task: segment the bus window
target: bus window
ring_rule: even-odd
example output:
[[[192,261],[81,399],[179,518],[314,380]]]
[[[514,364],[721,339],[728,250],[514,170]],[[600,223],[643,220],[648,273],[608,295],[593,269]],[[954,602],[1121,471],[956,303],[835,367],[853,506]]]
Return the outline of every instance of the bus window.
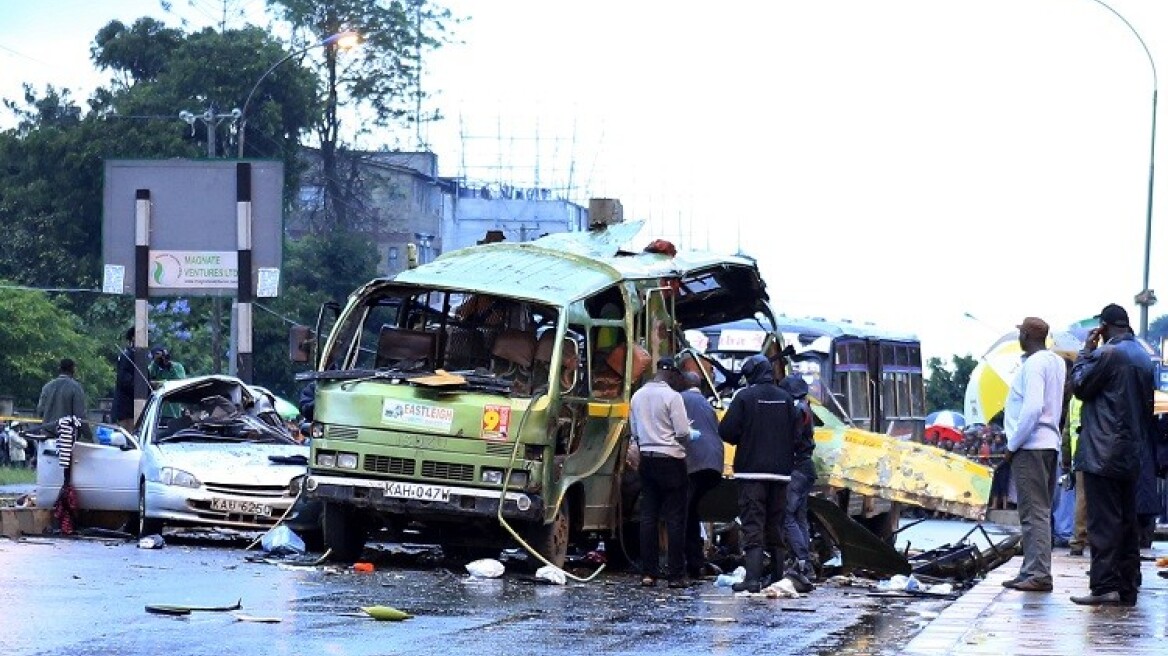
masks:
[[[870,419],[869,406],[868,375],[866,371],[857,370],[839,371],[835,374],[834,386],[835,392],[845,396],[844,406],[852,419],[859,423],[866,422]]]
[[[910,374],[911,380],[910,379],[911,390],[910,394],[912,401],[912,417],[917,418],[925,416],[925,396],[923,379],[923,375],[918,371]]]
[[[894,373],[885,371],[882,376],[882,414],[885,419],[893,418],[899,416],[897,404],[897,393],[895,375]]]

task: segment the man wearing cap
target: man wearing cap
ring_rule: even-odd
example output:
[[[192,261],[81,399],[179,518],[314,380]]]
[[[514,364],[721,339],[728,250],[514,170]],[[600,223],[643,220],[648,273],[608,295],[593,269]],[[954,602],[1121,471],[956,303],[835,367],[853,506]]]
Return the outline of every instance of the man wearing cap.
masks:
[[[739,518],[741,522],[746,574],[743,581],[733,585],[734,591],[759,592],[762,586],[764,546],[772,548],[772,579],[782,579],[784,554],[782,535],[787,489],[795,459],[795,441],[799,418],[793,397],[775,383],[773,365],[765,354],[760,353],[747,358],[740,371],[750,385],[735,395],[719,427],[719,434],[725,442],[736,445],[733,467],[738,493]]]
[[[1081,472],[1087,499],[1087,536],[1090,549],[1089,594],[1070,597],[1076,604],[1135,606],[1139,586],[1140,561],[1136,490],[1142,464],[1142,451],[1152,431],[1155,375],[1151,359],[1133,337],[1126,309],[1111,303],[1096,317],[1101,324],[1091,331],[1072,368],[1071,377],[1075,396],[1082,400],[1081,428],[1074,460],[1074,470]]]
[[[632,436],[640,452],[639,474],[641,483],[639,539],[641,555],[642,586],[654,586],[659,576],[659,546],[658,522],[665,521],[668,541],[668,587],[677,588],[687,587],[684,556],[686,509],[688,486],[686,447],[690,438],[691,428],[682,397],[678,390],[685,384],[673,358],[664,356],[657,361],[655,377],[634,393],[630,403],[630,417]]]
[[[1066,366],[1062,358],[1045,347],[1050,325],[1038,317],[1026,317],[1018,327],[1023,362],[1010,387],[1004,412],[1004,427],[1007,439],[1005,459],[1010,464],[1017,492],[1019,518],[1021,526],[1023,561],[1018,575],[1002,584],[1007,587],[1026,592],[1050,592],[1054,589],[1051,568],[1052,538],[1051,534],[1052,482],[1061,442],[1060,426],[1066,377]]]

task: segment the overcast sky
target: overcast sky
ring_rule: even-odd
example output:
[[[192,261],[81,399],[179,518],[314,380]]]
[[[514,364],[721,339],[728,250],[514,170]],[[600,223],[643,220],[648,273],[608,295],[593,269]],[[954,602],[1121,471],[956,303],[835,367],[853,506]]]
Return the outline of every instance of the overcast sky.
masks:
[[[418,134],[384,135],[383,143],[414,147],[419,137],[438,153],[442,175],[498,173],[506,181],[573,188],[578,195],[622,198],[628,219],[648,219],[651,233],[692,245],[758,257],[778,312],[867,322],[920,334],[926,355],[978,354],[1026,315],[1041,315],[1056,327],[1096,313],[1106,302],[1120,302],[1139,321],[1132,298],[1142,285],[1153,78],[1147,55],[1125,23],[1094,0],[838,0],[725,3],[607,0],[447,0],[457,13],[472,16],[458,31],[464,44],[447,47],[428,59],[425,86],[447,119]],[[162,15],[157,0],[20,2],[0,0],[0,96],[15,97],[21,82],[55,83],[83,98],[103,79],[89,64],[88,47],[96,30],[110,20]],[[1109,3],[1137,28],[1157,62],[1168,73],[1168,3],[1158,0],[1115,0]],[[1168,169],[1157,179],[1150,286],[1168,301],[1167,225]],[[197,27],[217,21],[219,2],[174,0],[176,11]],[[262,1],[228,2],[262,21]],[[1168,305],[1153,307],[1154,320]]]

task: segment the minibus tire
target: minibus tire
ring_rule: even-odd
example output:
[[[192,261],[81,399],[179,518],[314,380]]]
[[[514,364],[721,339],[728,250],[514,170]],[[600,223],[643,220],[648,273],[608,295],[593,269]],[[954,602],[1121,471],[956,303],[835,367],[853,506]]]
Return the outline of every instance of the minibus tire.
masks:
[[[570,518],[567,498],[561,504],[555,517],[551,523],[536,525],[530,532],[530,545],[547,560],[557,567],[563,567],[566,558],[570,534]]]

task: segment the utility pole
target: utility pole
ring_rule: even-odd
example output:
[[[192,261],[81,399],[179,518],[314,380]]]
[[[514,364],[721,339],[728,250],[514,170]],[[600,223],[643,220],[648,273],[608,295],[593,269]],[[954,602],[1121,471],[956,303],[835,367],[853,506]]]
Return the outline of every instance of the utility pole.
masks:
[[[195,123],[201,120],[205,124],[207,133],[207,156],[210,160],[217,156],[217,128],[225,120],[239,121],[242,115],[241,109],[234,109],[228,113],[222,114],[216,113],[215,105],[211,105],[201,114],[197,115],[185,110],[179,112],[179,118],[190,125],[193,133]],[[222,344],[222,305],[220,296],[216,295],[212,297],[211,345],[213,366],[212,372],[217,374],[222,373],[222,357],[224,350]]]

